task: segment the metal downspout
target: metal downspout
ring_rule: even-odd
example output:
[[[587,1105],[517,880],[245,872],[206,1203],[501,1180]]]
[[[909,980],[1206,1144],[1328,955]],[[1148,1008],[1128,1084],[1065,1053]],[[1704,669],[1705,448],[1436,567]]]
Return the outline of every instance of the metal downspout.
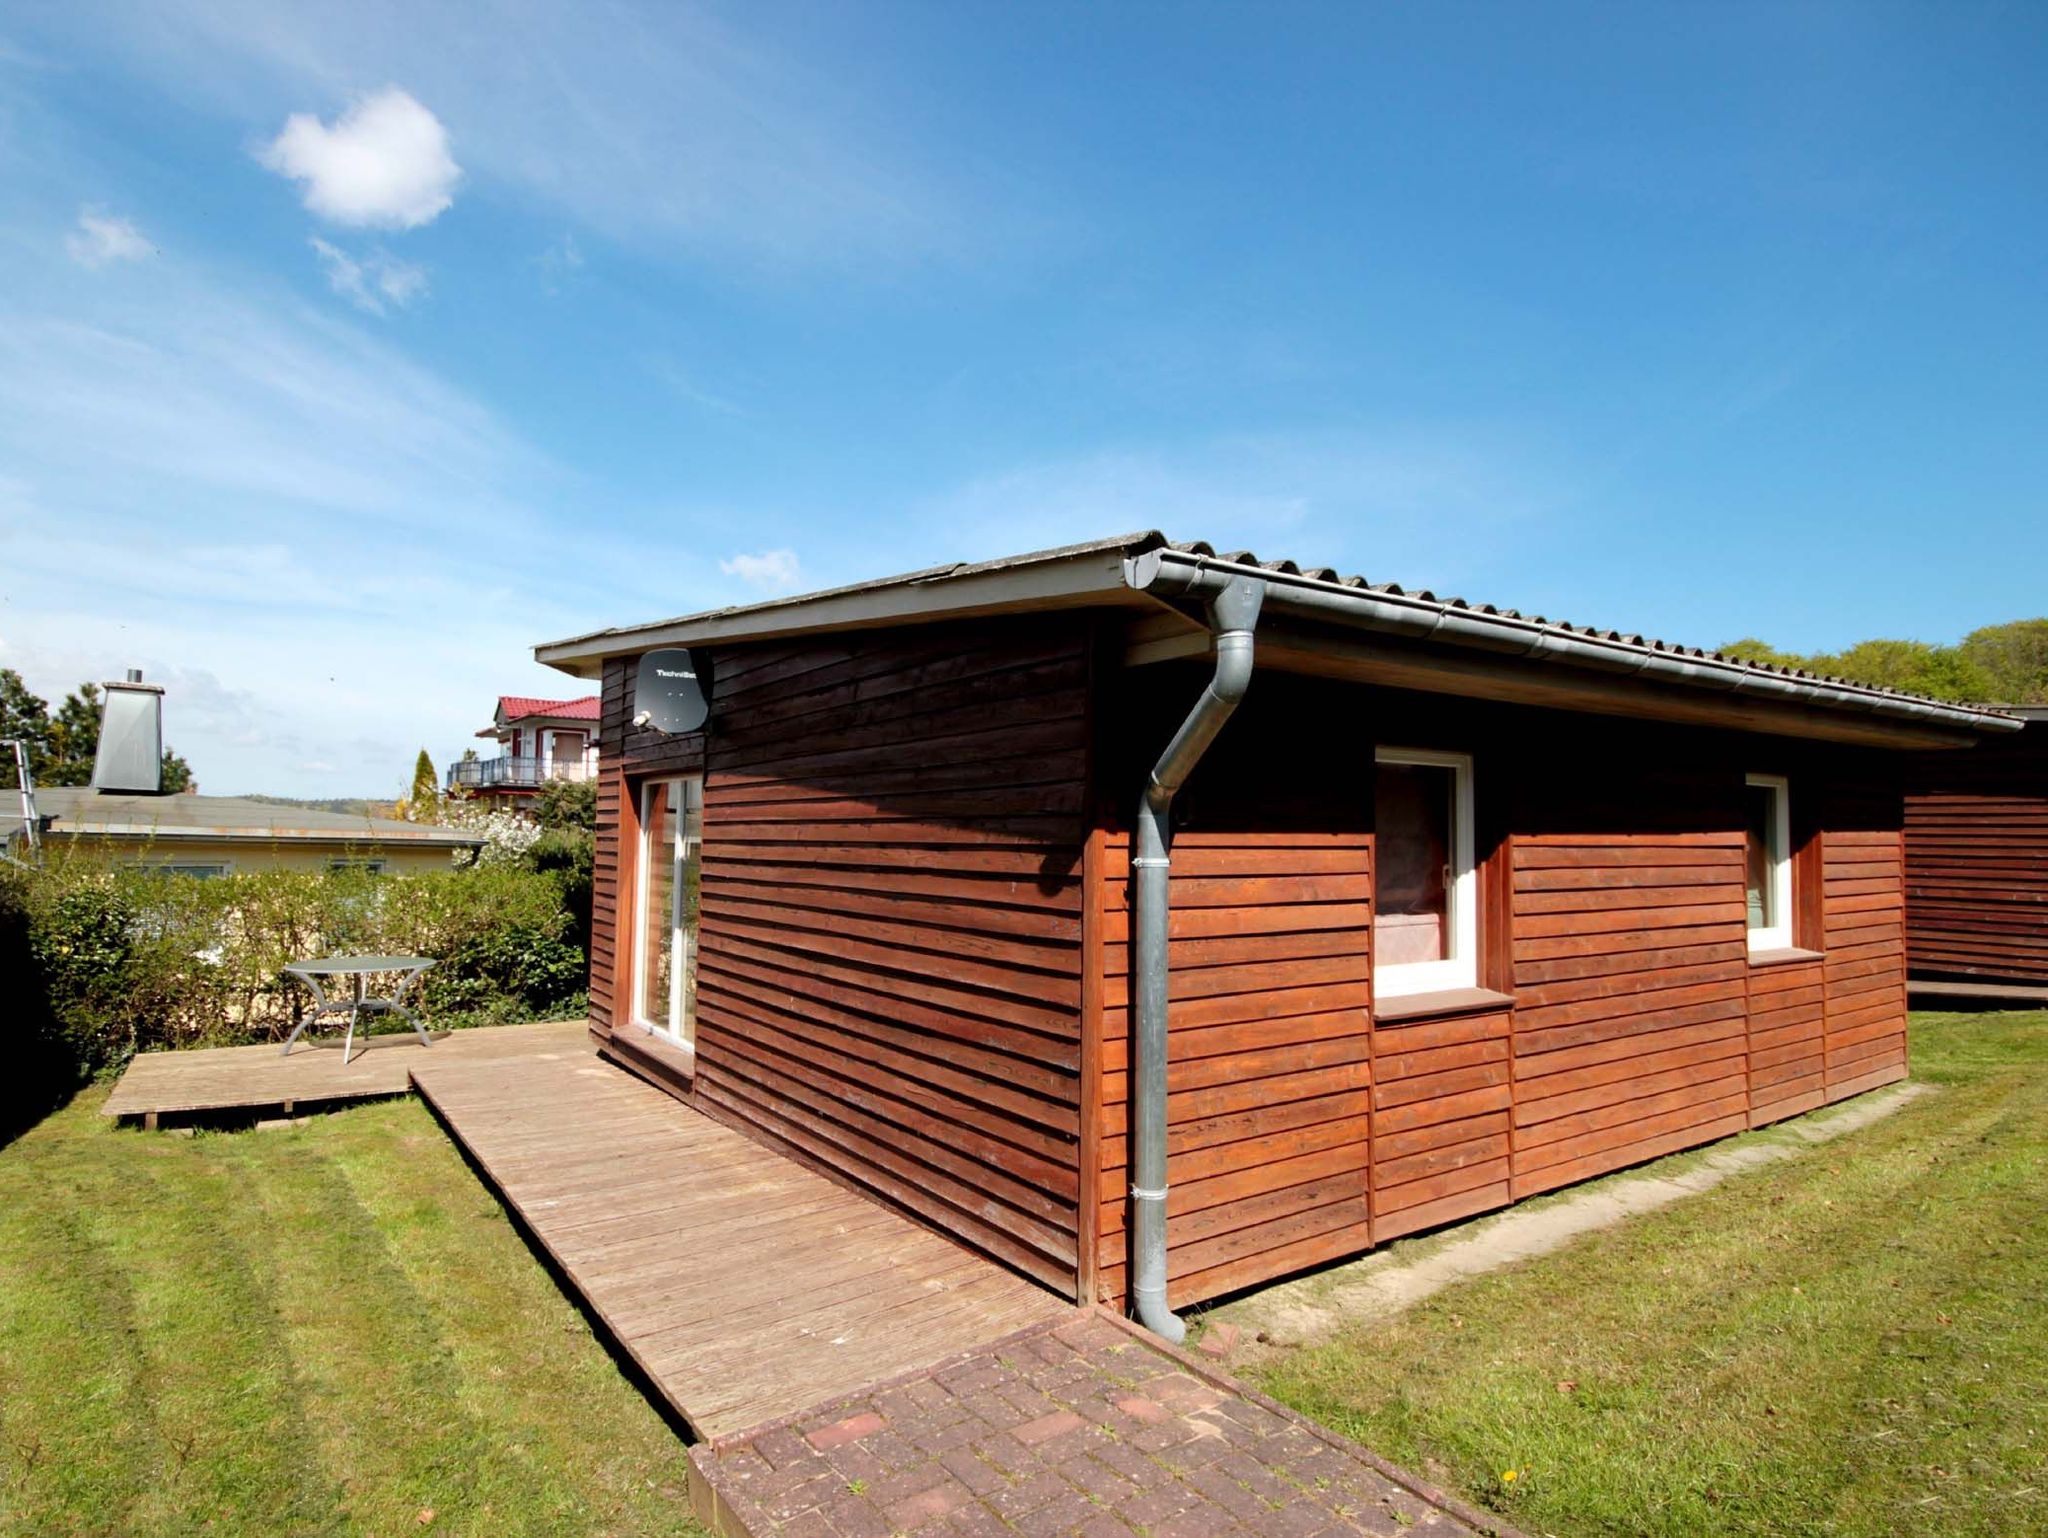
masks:
[[[1263,581],[1237,575],[1208,600],[1208,622],[1214,638],[1215,666],[1212,678],[1152,770],[1137,814],[1133,860],[1135,893],[1134,969],[1137,981],[1133,1109],[1132,1186],[1133,1295],[1138,1318],[1145,1327],[1174,1344],[1185,1338],[1185,1326],[1167,1304],[1167,1118],[1170,814],[1173,797],[1243,697],[1254,663],[1254,630],[1266,588]]]

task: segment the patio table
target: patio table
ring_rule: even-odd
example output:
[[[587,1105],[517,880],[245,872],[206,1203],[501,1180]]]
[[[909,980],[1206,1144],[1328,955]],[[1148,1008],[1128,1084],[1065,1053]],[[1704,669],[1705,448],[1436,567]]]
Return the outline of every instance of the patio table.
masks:
[[[348,1016],[348,1031],[344,1044],[344,1066],[350,1061],[354,1029],[361,1015],[396,1012],[410,1021],[422,1045],[431,1046],[431,1039],[418,1018],[403,1003],[412,982],[437,963],[437,958],[414,956],[336,956],[291,963],[283,970],[306,985],[314,996],[314,1009],[295,1027],[280,1052],[287,1055],[300,1035],[324,1017]],[[398,983],[388,995],[367,995],[367,979],[378,974],[396,974]],[[318,979],[344,977],[351,983],[350,997],[330,999]]]

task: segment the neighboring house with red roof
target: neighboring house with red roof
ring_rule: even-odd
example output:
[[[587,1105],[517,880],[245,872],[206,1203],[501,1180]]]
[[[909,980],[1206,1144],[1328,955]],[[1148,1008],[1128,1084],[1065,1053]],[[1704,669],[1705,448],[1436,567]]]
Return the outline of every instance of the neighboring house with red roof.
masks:
[[[500,751],[493,757],[467,757],[448,766],[447,783],[449,791],[464,791],[511,808],[525,802],[551,781],[592,780],[597,774],[600,697],[595,694],[572,699],[548,699],[520,696],[499,696],[492,724],[476,734],[497,743]]]

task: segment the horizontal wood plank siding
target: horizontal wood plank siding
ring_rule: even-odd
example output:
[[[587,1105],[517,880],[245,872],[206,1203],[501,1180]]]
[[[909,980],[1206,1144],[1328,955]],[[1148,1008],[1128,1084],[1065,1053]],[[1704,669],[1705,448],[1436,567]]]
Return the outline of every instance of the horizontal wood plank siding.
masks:
[[[2048,721],[2034,721],[2016,736],[1991,739],[1973,749],[1925,754],[1911,765],[1905,813],[1909,964],[1914,975],[2048,986]]]
[[[1077,616],[1028,623],[938,627],[750,648],[717,657],[706,764],[695,1103],[861,1186],[1062,1292],[1075,1290],[1081,1185],[1077,1157],[1081,970],[1081,853],[1085,830],[1089,625]]]
[[[1169,1298],[1177,1306],[1268,1276],[1357,1251],[1370,1244],[1367,1155],[1372,1079],[1366,1015],[1370,928],[1357,922],[1371,886],[1366,841],[1359,835],[1199,830],[1182,835],[1173,847],[1169,1083]],[[1103,864],[1104,1016],[1098,1276],[1106,1296],[1121,1297],[1127,1276],[1131,1010],[1129,840],[1121,833],[1106,838]]]
[[[1904,842],[1895,814],[1889,819],[1845,815],[1823,834],[1825,957],[1825,1097],[1832,1102],[1904,1077],[1907,1071],[1907,1023],[1905,918],[1903,902]],[[1843,826],[1889,820],[1892,826]]]
[[[1816,959],[1750,968],[1748,1010],[1749,1125],[1759,1126],[1816,1108],[1825,1101],[1825,963]]]
[[[1370,1152],[1375,1244],[1508,1203],[1513,1145],[1510,1012],[1501,1009],[1414,1023],[1377,1023],[1372,1033],[1375,1113]]]
[[[1732,831],[1642,833],[1597,831],[1516,836],[1513,843],[1514,1111],[1514,1196],[1532,1195],[1748,1126],[1747,962],[1742,835]]]
[[[622,909],[630,910],[630,903],[622,898],[621,839],[624,833],[626,784],[622,757],[627,720],[624,662],[607,661],[603,673],[599,730],[599,767],[596,803],[589,986],[589,1021],[593,1033],[608,1038],[614,1026],[614,997],[617,985],[618,929]]]
[[[1172,874],[1169,1118],[1169,1296],[1177,1308],[1360,1252],[1377,1244],[1860,1092],[1905,1072],[1905,862],[1898,788],[1865,752],[1264,676],[1179,796]],[[718,657],[709,732],[673,740],[631,730],[630,663],[607,667],[593,968],[593,1026],[616,1029],[630,952],[634,792],[644,775],[703,769],[706,789],[694,1103],[1057,1288],[1121,1300],[1128,1281],[1131,1001],[1129,812],[1148,769],[1204,681],[1200,667],[1101,671],[1098,622],[1069,614],[808,639],[730,650]],[[1376,742],[1472,753],[1477,768],[1483,988],[1437,1013],[1372,1013],[1373,751]],[[1752,959],[1747,945],[1743,773],[1787,774],[1793,793],[1797,941],[1820,955]]]
[[[1174,846],[1169,1296],[1179,1307],[1810,1109],[1904,1073],[1898,800],[1878,754],[1415,699],[1383,691],[1324,689],[1264,678],[1183,792],[1188,819]],[[1376,742],[1474,754],[1486,936],[1479,983],[1513,1000],[1491,1008],[1480,993],[1441,1013],[1372,1018],[1369,938],[1372,912],[1371,754]],[[1742,791],[1748,772],[1785,774],[1792,785],[1797,943],[1816,954],[1752,958],[1748,942]],[[1124,1107],[1128,1021],[1111,1014],[1105,1053],[1100,1278],[1104,1298],[1124,1297],[1129,1132]],[[1125,844],[1110,832],[1104,997],[1126,1005]],[[1143,739],[1156,751],[1175,723],[1146,719]],[[1142,784],[1143,753],[1128,753],[1121,774]],[[1316,844],[1314,832],[1342,826],[1343,845]],[[1229,1117],[1227,1140],[1208,1124]]]

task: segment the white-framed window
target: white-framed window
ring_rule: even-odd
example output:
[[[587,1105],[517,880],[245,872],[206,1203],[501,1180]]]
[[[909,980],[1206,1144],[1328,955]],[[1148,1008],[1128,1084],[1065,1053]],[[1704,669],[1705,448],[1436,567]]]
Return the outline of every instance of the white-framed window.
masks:
[[[640,790],[640,833],[633,1013],[636,1024],[674,1045],[689,1048],[694,1042],[694,1004],[701,865],[702,776],[690,775],[646,782]]]
[[[1794,892],[1788,781],[1784,776],[1752,773],[1745,777],[1746,885],[1748,945],[1752,952],[1788,949],[1794,946],[1793,920]]]
[[[148,866],[152,873],[164,876],[177,876],[198,879],[212,879],[224,877],[229,873],[229,865],[223,862],[169,862]]]
[[[326,870],[336,873],[358,871],[380,876],[386,872],[387,862],[381,859],[350,857],[332,857],[326,863]]]
[[[1373,987],[1379,997],[1394,997],[1477,986],[1478,908],[1473,825],[1473,769],[1470,755],[1403,748],[1380,748],[1376,754],[1374,825]]]

